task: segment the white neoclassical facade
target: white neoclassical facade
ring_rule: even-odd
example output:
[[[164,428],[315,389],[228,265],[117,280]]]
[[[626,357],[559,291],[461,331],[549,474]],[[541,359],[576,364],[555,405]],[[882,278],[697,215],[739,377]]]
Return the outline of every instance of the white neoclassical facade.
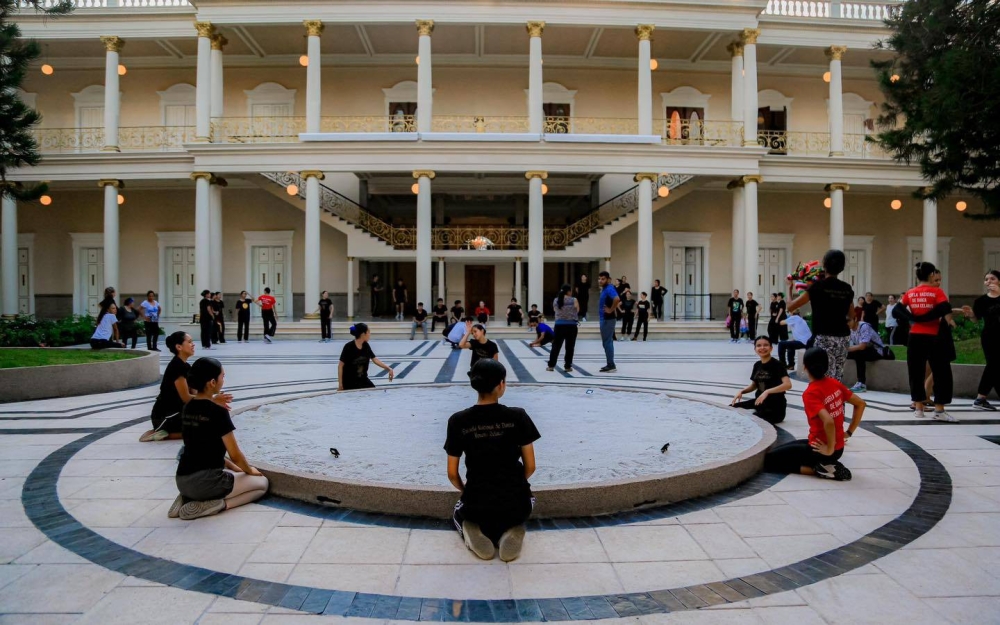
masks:
[[[43,53],[24,84],[22,96],[44,116],[36,134],[44,160],[36,167],[13,172],[12,180],[50,183],[50,195],[38,204],[2,204],[2,313],[53,316],[94,311],[106,284],[125,296],[157,291],[170,319],[191,318],[200,290],[275,292],[280,316],[299,318],[312,312],[323,289],[350,318],[370,313],[368,282],[405,280],[412,303],[462,299],[502,309],[511,297],[544,307],[561,283],[607,268],[643,291],[657,278],[669,289],[668,314],[679,319],[708,318],[733,287],[762,299],[784,288],[784,277],[800,261],[816,260],[829,246],[846,250],[855,291],[898,292],[910,285],[913,261],[930,258],[945,269],[945,285],[954,297],[976,294],[985,268],[1000,266],[1000,224],[965,219],[983,208],[966,196],[925,203],[912,197],[923,182],[916,167],[895,163],[866,140],[883,97],[868,63],[887,56],[871,46],[886,35],[881,19],[896,1],[687,0],[447,1],[372,3],[365,0],[78,0],[75,14],[51,20],[26,13],[17,18],[24,34],[41,42]]]

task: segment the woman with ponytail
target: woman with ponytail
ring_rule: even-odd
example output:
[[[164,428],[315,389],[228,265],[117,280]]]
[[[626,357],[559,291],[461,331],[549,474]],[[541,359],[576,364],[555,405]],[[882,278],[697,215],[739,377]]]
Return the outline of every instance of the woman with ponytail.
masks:
[[[391,382],[395,378],[393,369],[378,359],[369,344],[371,333],[366,323],[358,323],[350,327],[350,334],[356,338],[343,346],[338,366],[338,391],[371,388],[375,387],[374,383],[368,378],[369,363],[373,363],[388,372],[388,378]]]
[[[944,410],[946,405],[952,402],[952,374],[946,346],[939,338],[941,324],[939,318],[928,321],[915,321],[911,326],[907,354],[907,365],[911,398],[914,403],[914,418],[924,418],[924,402],[928,397],[924,386],[925,369],[928,363],[933,376],[934,406],[934,419],[951,422],[958,421]],[[917,317],[930,313],[937,307],[948,302],[948,298],[942,289],[933,285],[932,281],[938,270],[932,263],[923,262],[916,265],[917,286],[907,291],[899,302]]]
[[[578,333],[580,305],[577,299],[571,296],[572,288],[569,284],[565,284],[560,288],[560,292],[553,302],[553,309],[555,314],[554,331],[554,338],[548,361],[547,371],[554,371],[561,350],[564,344],[566,349],[564,365],[565,372],[572,372],[572,364],[575,351],[575,345]]]

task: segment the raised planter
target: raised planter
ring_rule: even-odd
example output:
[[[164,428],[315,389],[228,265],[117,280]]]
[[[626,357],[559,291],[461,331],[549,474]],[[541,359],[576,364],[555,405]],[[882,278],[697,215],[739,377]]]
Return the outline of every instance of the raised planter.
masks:
[[[105,362],[27,367],[0,369],[0,402],[13,402],[110,392],[144,386],[158,382],[160,378],[159,353],[142,350],[123,350],[129,353],[135,353],[137,357]],[[46,349],[42,348],[20,348],[25,349]]]
[[[906,394],[910,393],[907,368],[907,362],[899,360],[883,360],[867,363],[867,388],[871,390]],[[953,397],[971,399],[976,397],[978,385],[985,366],[981,365],[951,364],[954,386]],[[853,385],[857,380],[855,363],[848,361],[845,365],[844,370],[843,383],[848,386]]]

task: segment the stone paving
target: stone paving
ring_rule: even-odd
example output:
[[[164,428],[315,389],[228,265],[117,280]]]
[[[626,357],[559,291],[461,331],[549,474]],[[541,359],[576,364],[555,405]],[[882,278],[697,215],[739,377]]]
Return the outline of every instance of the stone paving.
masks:
[[[904,396],[869,391],[865,427],[850,442],[843,461],[855,473],[852,482],[838,483],[799,476],[761,475],[728,492],[680,504],[613,517],[532,523],[522,557],[510,564],[478,561],[441,522],[361,514],[271,498],[210,518],[187,522],[165,517],[176,491],[172,481],[179,442],[139,444],[156,387],[118,393],[0,405],[0,623],[304,623],[448,621],[487,622],[606,620],[653,623],[997,623],[1000,616],[1000,415],[972,411],[966,399],[951,410],[963,423],[913,422]],[[545,372],[545,351],[528,347],[526,341],[504,340],[500,350],[512,381],[657,389],[682,397],[725,403],[747,380],[754,358],[749,345],[679,341],[618,344],[617,374],[597,374],[604,361],[597,341],[579,343],[575,373]],[[333,389],[340,345],[278,340],[274,345],[229,343],[209,353],[223,362],[236,408]],[[445,381],[463,382],[469,356],[434,342],[374,340],[374,351],[397,370],[394,386]],[[802,437],[807,430],[799,396],[805,384],[795,381],[782,437]],[[641,405],[627,406],[617,418],[624,427]]]

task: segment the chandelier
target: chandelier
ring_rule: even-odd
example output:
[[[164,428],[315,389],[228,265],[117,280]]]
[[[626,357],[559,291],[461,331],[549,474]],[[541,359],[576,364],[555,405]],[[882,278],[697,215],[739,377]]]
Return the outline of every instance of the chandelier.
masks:
[[[489,239],[483,236],[476,236],[476,237],[468,241],[468,244],[471,249],[480,250],[480,251],[489,249],[494,247],[493,242]]]

